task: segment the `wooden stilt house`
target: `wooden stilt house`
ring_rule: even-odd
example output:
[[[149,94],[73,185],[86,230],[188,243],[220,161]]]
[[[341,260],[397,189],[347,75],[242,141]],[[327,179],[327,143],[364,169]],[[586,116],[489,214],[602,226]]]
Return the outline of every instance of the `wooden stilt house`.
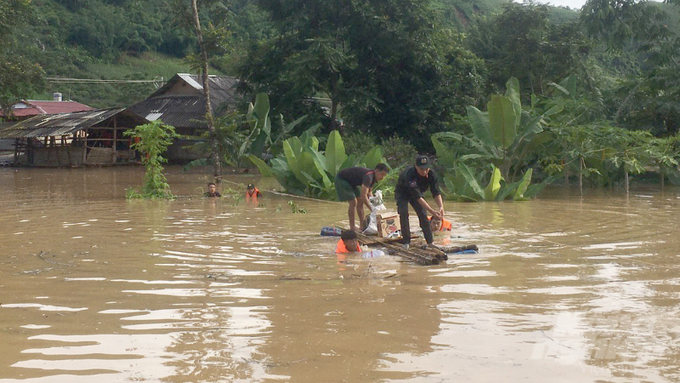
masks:
[[[75,167],[86,165],[112,165],[136,162],[136,154],[131,148],[131,138],[123,135],[124,131],[149,122],[144,118],[124,108],[114,108],[110,109],[97,109],[79,112],[36,116],[1,129],[0,138],[11,138],[15,140],[14,165],[45,167],[58,167],[62,166]]]

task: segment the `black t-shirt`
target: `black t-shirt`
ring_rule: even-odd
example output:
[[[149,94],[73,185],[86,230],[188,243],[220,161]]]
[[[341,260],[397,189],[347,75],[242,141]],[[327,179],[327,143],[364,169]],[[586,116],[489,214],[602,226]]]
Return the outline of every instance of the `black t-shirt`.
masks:
[[[367,168],[361,167],[350,167],[342,170],[338,172],[337,176],[347,181],[352,187],[356,187],[362,185],[366,186],[367,188],[371,188],[375,182],[375,172]]]
[[[214,194],[209,192],[205,192],[204,195],[204,197],[221,197],[221,195],[220,193],[216,191]]]
[[[399,176],[395,190],[395,197],[399,199],[416,199],[423,197],[423,193],[429,188],[431,190],[433,197],[435,197],[441,194],[436,173],[431,169],[426,177],[420,176],[414,166],[410,166],[403,171]]]

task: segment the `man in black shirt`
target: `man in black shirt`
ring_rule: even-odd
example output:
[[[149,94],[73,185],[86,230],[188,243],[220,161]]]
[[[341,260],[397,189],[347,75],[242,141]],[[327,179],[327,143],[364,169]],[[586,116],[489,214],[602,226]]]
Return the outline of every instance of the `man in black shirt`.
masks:
[[[204,196],[207,197],[221,197],[221,195],[216,189],[216,184],[211,182],[211,183],[208,184],[208,191],[204,193]]]
[[[372,170],[362,167],[354,167],[346,168],[337,173],[335,180],[336,192],[340,201],[345,201],[349,202],[348,213],[350,225],[350,230],[357,231],[357,227],[355,223],[355,210],[361,223],[364,217],[364,205],[370,209],[372,209],[368,198],[372,195],[371,190],[375,183],[383,179],[389,171],[387,165],[380,163]]]
[[[413,207],[418,217],[420,226],[424,236],[428,244],[433,244],[433,235],[429,224],[428,213],[443,219],[444,213],[443,201],[436,174],[430,167],[430,160],[428,156],[420,155],[416,159],[416,166],[408,166],[399,176],[395,190],[395,196],[397,204],[397,211],[400,217],[401,231],[403,242],[407,247],[410,242],[409,204]],[[440,210],[433,209],[424,198],[423,193],[429,188]]]

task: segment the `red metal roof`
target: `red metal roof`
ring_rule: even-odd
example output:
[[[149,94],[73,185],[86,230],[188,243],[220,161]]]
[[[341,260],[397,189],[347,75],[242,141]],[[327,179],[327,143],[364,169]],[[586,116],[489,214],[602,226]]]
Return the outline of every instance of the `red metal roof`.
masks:
[[[43,114],[52,114],[69,113],[83,111],[93,110],[93,108],[84,104],[72,101],[38,101],[31,100],[27,101],[16,102],[12,107],[14,116],[19,117],[25,117]],[[2,112],[0,110],[0,116],[2,116]]]

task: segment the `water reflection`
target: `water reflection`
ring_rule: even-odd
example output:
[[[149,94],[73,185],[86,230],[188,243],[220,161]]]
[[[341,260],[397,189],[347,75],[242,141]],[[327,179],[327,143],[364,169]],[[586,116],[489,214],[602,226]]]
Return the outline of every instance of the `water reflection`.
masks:
[[[0,259],[0,342],[0,382],[111,381],[139,380],[176,382],[331,381],[531,381],[625,382],[634,381],[667,382],[680,380],[678,357],[680,280],[677,276],[679,198],[676,191],[634,193],[629,199],[612,192],[594,192],[581,198],[556,189],[535,201],[521,203],[448,204],[445,210],[454,224],[454,236],[436,240],[449,245],[478,243],[480,254],[453,255],[446,265],[420,268],[389,257],[366,259],[351,255],[340,266],[332,253],[336,240],[317,235],[321,226],[345,224],[346,206],[300,200],[308,214],[292,214],[284,197],[267,196],[256,204],[199,198],[206,176],[170,169],[169,180],[179,198],[174,201],[125,201],[125,188],[138,183],[142,176],[139,168],[117,169],[0,169],[0,225],[4,254]],[[246,184],[253,178],[239,176],[233,181]]]

